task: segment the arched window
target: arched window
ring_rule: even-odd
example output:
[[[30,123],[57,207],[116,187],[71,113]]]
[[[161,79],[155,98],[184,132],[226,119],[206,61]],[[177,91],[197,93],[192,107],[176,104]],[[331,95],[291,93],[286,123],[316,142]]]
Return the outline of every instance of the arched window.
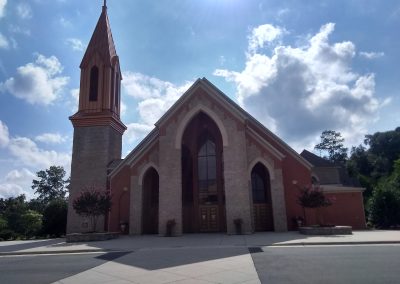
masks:
[[[267,183],[267,174],[263,165],[259,164],[257,164],[253,169],[251,175],[252,188],[253,200],[254,203],[266,203],[268,202],[267,197],[267,187],[266,189]]]
[[[98,97],[98,88],[99,74],[99,70],[97,66],[93,66],[91,69],[90,74],[90,82],[89,97],[89,101],[97,101]]]
[[[116,83],[115,99],[115,105],[117,109],[119,105],[120,88],[120,77],[118,71],[116,74],[116,80],[115,85]]]
[[[199,190],[200,204],[218,204],[217,176],[216,161],[216,153],[215,144],[209,135],[200,146],[199,148],[197,160],[198,164],[198,186]]]

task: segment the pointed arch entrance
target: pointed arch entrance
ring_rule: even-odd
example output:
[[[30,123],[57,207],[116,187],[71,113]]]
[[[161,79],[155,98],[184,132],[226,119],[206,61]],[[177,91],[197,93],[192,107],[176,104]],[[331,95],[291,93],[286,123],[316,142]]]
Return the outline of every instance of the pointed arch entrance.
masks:
[[[216,123],[209,116],[200,111],[187,125],[182,138],[181,153],[182,151],[182,197],[183,233],[202,232],[226,232],[225,196],[223,185],[223,147],[221,134]]]
[[[143,187],[142,200],[142,234],[158,234],[159,204],[159,176],[156,170],[151,166],[146,172],[143,178],[143,182],[142,189]]]
[[[274,231],[273,216],[272,206],[271,191],[271,187],[270,176],[268,170],[262,163],[258,162],[252,169],[251,174],[251,182],[253,205],[253,211],[254,231]]]

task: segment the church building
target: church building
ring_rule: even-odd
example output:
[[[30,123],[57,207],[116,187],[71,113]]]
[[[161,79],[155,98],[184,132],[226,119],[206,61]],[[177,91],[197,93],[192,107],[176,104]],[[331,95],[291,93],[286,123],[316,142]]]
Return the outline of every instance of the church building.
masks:
[[[105,4],[80,66],[81,70],[79,101],[79,109],[70,119],[74,128],[67,233],[85,232],[89,230],[87,220],[78,216],[73,210],[72,202],[85,187],[95,184],[111,190],[113,208],[101,221],[104,231],[117,232],[124,228],[128,234],[154,234],[165,235],[168,223],[175,223],[172,234],[179,235],[190,233],[213,232],[235,233],[235,223],[241,223],[243,233],[251,233],[259,231],[284,231],[296,229],[296,218],[303,215],[303,210],[297,201],[300,188],[319,180],[317,167],[298,153],[239,106],[205,78],[198,79],[156,123],[154,128],[125,158],[121,160],[122,136],[126,128],[120,117],[120,97],[122,76],[118,57],[111,32]],[[328,187],[327,194],[337,199],[326,213],[321,212],[325,222],[340,225],[349,225],[356,229],[366,228],[362,194],[363,189],[359,187],[346,187],[336,181]],[[306,211],[308,222],[316,222],[315,212]]]

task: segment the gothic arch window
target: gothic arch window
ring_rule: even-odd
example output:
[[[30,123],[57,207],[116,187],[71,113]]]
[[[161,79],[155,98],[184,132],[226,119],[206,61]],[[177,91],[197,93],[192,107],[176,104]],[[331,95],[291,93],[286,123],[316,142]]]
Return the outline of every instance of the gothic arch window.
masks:
[[[262,164],[258,163],[253,169],[251,175],[252,191],[253,197],[253,201],[255,204],[262,203],[266,203],[268,202],[267,193],[267,188],[269,181],[265,168]]]
[[[93,66],[91,69],[90,74],[90,80],[89,97],[89,101],[97,101],[98,97],[98,92],[99,74],[99,69],[97,66]]]
[[[215,144],[211,136],[208,135],[204,138],[200,140],[202,140],[199,148],[197,160],[198,164],[198,183],[200,198],[200,204],[214,204],[218,203],[217,178],[216,155],[216,150]]]

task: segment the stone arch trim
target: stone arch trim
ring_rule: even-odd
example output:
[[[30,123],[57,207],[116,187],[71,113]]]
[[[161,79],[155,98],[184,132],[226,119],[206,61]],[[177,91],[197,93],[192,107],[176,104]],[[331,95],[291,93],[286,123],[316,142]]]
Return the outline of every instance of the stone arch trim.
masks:
[[[216,113],[206,106],[202,105],[198,105],[189,111],[184,117],[181,121],[177,129],[177,132],[175,142],[175,148],[177,149],[181,149],[181,144],[183,135],[188,123],[190,123],[191,119],[200,112],[203,112],[211,118],[216,124],[221,134],[222,138],[222,142],[224,147],[228,146],[228,137],[226,129],[222,121],[218,116]]]
[[[154,168],[159,176],[159,170],[157,165],[156,165],[152,162],[150,162],[145,165],[140,172],[139,176],[138,177],[138,182],[139,186],[142,186],[143,184],[143,179],[145,175],[150,168]]]
[[[257,157],[259,158],[254,159],[250,164],[248,168],[248,177],[251,178],[251,174],[252,170],[257,163],[261,163],[262,164],[266,167],[269,173],[271,181],[275,179],[275,176],[274,169],[273,165],[263,158],[261,157]]]

